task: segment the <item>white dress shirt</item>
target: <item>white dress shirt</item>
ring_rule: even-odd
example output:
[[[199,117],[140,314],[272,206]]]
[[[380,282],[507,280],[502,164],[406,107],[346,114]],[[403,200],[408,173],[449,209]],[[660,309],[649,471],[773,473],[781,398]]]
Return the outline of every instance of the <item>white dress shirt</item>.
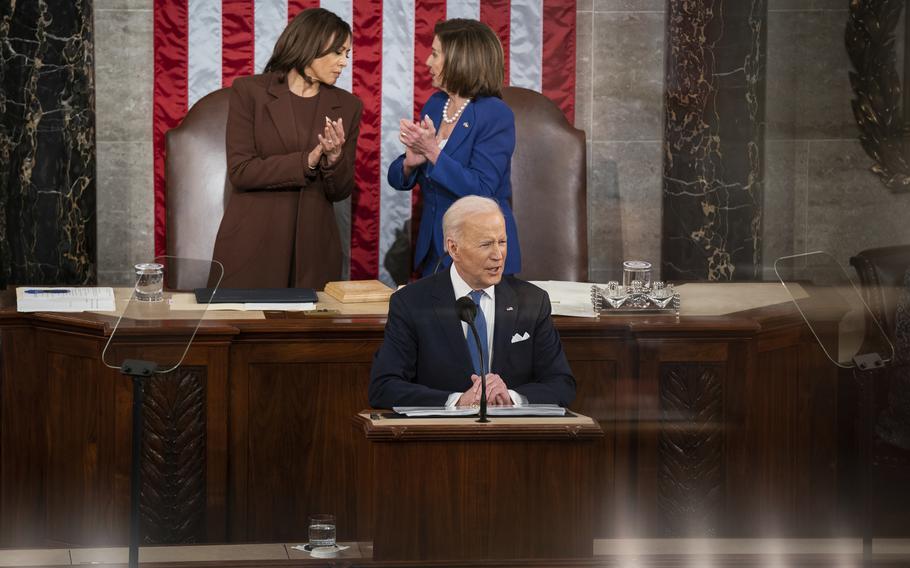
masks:
[[[493,346],[495,319],[495,286],[491,286],[482,290],[482,294],[479,306],[483,313],[486,322],[489,359],[486,363],[490,370],[493,357]],[[473,290],[461,277],[453,263],[450,268],[450,275],[456,300],[469,295]],[[526,398],[509,388],[509,394],[515,406],[521,406],[526,403]],[[463,393],[456,392],[451,394],[447,399],[446,406],[454,407]],[[463,333],[467,341],[473,339],[468,337],[468,326],[467,322],[462,322]]]

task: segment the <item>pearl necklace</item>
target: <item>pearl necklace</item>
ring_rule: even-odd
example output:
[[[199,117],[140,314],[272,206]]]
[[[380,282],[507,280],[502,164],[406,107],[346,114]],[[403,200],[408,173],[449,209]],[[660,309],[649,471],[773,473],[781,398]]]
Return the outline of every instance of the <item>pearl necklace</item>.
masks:
[[[447,124],[451,124],[455,123],[458,119],[462,112],[471,101],[471,99],[466,99],[452,117],[453,118],[448,118],[448,110],[451,97],[446,100],[443,110],[442,117],[443,122]]]

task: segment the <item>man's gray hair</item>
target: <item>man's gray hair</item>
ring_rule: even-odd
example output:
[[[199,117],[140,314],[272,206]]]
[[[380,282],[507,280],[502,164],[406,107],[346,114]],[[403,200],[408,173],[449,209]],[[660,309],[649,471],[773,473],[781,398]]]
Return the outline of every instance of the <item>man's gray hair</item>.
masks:
[[[447,210],[443,217],[442,224],[444,242],[450,238],[458,242],[460,239],[465,221],[474,216],[496,212],[502,215],[502,212],[497,202],[490,198],[473,195],[470,195],[459,199]]]

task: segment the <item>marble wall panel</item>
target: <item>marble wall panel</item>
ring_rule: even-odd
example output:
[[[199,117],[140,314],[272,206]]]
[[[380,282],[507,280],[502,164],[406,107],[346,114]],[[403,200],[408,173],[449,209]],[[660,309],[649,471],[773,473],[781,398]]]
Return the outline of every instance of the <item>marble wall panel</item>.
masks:
[[[808,152],[809,142],[804,140],[766,140],[766,145],[763,241],[763,274],[765,280],[775,280],[774,261],[782,256],[805,252],[806,211],[808,186]]]
[[[94,16],[100,37],[96,47],[98,63],[96,67],[98,121],[99,229],[99,281],[108,285],[131,285],[130,265],[153,258],[153,194],[151,124],[153,80],[153,16],[151,0],[98,0]]]
[[[95,0],[95,10],[152,10],[154,0]]]
[[[910,243],[910,196],[891,194],[868,169],[870,162],[857,140],[818,140],[809,142],[808,165],[807,238],[806,247],[809,251],[823,250],[833,254],[842,266],[847,267],[850,256],[868,248]]]
[[[138,262],[149,262],[154,258],[153,241],[153,219],[150,213],[153,208],[152,178],[149,174],[152,170],[152,142],[98,142],[99,181],[98,202],[98,218],[99,248],[105,253],[99,256],[99,280],[111,285],[128,283],[131,276],[131,267]]]
[[[594,0],[594,10],[601,12],[657,12],[664,13],[666,6],[666,0]]]
[[[659,238],[653,237],[659,230],[659,207],[646,201],[660,185],[653,177],[660,168],[661,109],[663,93],[664,0],[594,0],[592,14],[579,12],[577,23],[578,36],[576,90],[577,106],[576,125],[586,131],[588,143],[588,208],[589,270],[591,279],[602,282],[618,278],[623,258],[647,258],[659,266]]]
[[[768,0],[768,8],[769,12],[774,11],[800,11],[812,9],[818,0]]]
[[[587,140],[592,140],[593,128],[593,47],[594,43],[593,22],[593,13],[578,11],[576,21],[576,86],[575,109],[575,127],[585,131]]]
[[[10,283],[55,284],[92,284],[96,275],[95,196],[96,182],[94,151],[95,135],[92,0],[47,0],[43,2],[12,3],[0,12],[0,185],[0,287]]]
[[[767,131],[768,139],[766,167],[766,255],[785,251],[787,242],[792,242],[793,253],[824,249],[831,252],[846,268],[849,257],[866,248],[910,243],[907,225],[899,220],[910,217],[910,195],[891,195],[869,170],[873,160],[864,154],[858,142],[858,132],[850,107],[851,92],[848,77],[850,66],[845,49],[843,36],[848,14],[848,3],[837,0],[804,0],[793,4],[772,1],[768,20]],[[793,191],[794,217],[792,235],[786,233],[789,220],[780,219],[788,191]]]
[[[659,140],[661,136],[663,89],[663,44],[665,15],[661,12],[594,12],[593,79],[593,141]]]
[[[150,139],[154,65],[153,60],[153,14],[151,9],[100,9],[95,11],[95,22],[98,38],[96,48],[97,58],[96,69],[98,129],[98,140],[103,141],[140,141]]]
[[[668,55],[666,66],[666,100],[664,132],[664,175],[662,267],[665,278],[677,280],[749,280],[761,277],[761,238],[763,189],[765,44],[766,6],[764,0],[702,0],[698,2],[671,0],[667,19]]]
[[[770,12],[768,18],[768,75],[767,90],[768,110],[767,114],[768,136],[773,138],[828,139],[852,138],[857,134],[850,106],[852,95],[848,78],[849,62],[844,45],[844,31],[847,18],[847,10],[784,11]]]
[[[593,144],[592,181],[588,189],[589,254],[591,261],[591,280],[598,282],[621,279],[621,261],[630,259],[650,261],[654,267],[653,278],[660,278],[661,229],[661,167],[662,145],[657,141],[644,142],[597,142]]]

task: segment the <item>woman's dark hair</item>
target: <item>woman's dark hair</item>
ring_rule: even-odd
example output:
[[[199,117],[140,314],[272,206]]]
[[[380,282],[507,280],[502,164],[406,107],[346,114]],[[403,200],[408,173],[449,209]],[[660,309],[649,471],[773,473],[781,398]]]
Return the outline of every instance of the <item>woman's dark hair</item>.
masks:
[[[486,96],[502,97],[502,88],[504,81],[504,58],[503,49],[499,39],[490,27],[476,20],[466,19],[440,20],[434,27],[434,35],[439,38],[444,56],[441,81],[445,90],[461,97],[470,98]]]
[[[350,26],[336,14],[322,8],[305,9],[295,16],[280,35],[264,71],[278,73],[280,80],[284,81],[287,75],[292,69],[296,69],[308,84],[314,80],[305,74],[305,68],[318,58],[342,49],[346,40],[353,35]]]

